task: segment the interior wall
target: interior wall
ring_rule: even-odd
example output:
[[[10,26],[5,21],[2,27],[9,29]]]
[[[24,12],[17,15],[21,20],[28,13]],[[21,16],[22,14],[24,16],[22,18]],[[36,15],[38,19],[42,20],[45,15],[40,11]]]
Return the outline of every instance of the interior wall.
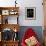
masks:
[[[22,26],[43,26],[43,11],[42,0],[37,0],[39,1],[35,0],[31,0],[27,1],[29,0],[23,0],[25,1],[21,0],[20,7],[20,13],[19,20],[19,24]],[[36,9],[36,20],[26,20],[25,17],[26,13],[25,15],[25,7],[35,7]],[[23,1],[23,2],[22,3],[22,1]]]
[[[43,17],[43,11],[42,0],[37,0],[39,1],[35,0],[20,0],[22,1],[18,0],[17,1],[18,5],[16,6],[19,6],[19,22],[20,26],[43,26],[44,22],[43,24],[43,19],[44,15]],[[25,7],[35,7],[36,9],[36,19],[34,20],[26,20],[25,17]],[[0,0],[0,6],[2,7],[6,6],[5,7],[15,6],[15,2],[14,1],[16,0],[8,0],[10,1],[6,0]],[[12,18],[12,17],[11,16],[11,18]],[[9,20],[10,20],[10,19],[9,18]],[[14,22],[14,21],[13,20],[13,22]]]

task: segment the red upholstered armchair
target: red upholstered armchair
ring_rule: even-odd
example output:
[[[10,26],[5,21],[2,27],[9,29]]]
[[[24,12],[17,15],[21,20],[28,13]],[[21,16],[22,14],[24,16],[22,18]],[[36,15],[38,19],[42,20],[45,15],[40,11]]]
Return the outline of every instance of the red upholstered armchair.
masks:
[[[41,46],[41,45],[37,39],[37,35],[36,34],[33,30],[32,28],[28,28],[25,33],[24,37],[22,39],[21,46]]]

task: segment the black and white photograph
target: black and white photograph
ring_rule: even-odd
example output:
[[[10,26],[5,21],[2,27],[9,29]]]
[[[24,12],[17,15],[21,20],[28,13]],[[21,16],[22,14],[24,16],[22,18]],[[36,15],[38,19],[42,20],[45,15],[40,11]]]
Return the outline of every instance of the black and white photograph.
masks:
[[[36,8],[34,7],[27,7],[25,8],[26,12],[25,10],[26,16],[25,14],[26,19],[32,19],[30,20],[36,19]]]

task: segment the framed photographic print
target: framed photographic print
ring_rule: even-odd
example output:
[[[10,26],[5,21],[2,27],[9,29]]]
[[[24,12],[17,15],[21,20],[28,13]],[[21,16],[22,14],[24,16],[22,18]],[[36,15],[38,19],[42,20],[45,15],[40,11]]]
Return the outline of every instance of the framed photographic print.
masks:
[[[9,10],[2,10],[2,15],[9,15]]]
[[[36,19],[36,8],[34,7],[26,7],[25,10],[26,16],[25,14],[26,19],[32,19],[30,20]]]

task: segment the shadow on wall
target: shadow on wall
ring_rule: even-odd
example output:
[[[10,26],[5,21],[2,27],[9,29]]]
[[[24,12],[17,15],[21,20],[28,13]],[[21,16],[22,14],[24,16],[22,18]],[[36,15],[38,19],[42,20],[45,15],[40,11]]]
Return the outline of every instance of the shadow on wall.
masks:
[[[20,28],[19,35],[20,43],[22,39],[25,32],[28,28],[31,28],[35,31],[40,42],[43,43],[43,31],[41,26],[21,26]]]

